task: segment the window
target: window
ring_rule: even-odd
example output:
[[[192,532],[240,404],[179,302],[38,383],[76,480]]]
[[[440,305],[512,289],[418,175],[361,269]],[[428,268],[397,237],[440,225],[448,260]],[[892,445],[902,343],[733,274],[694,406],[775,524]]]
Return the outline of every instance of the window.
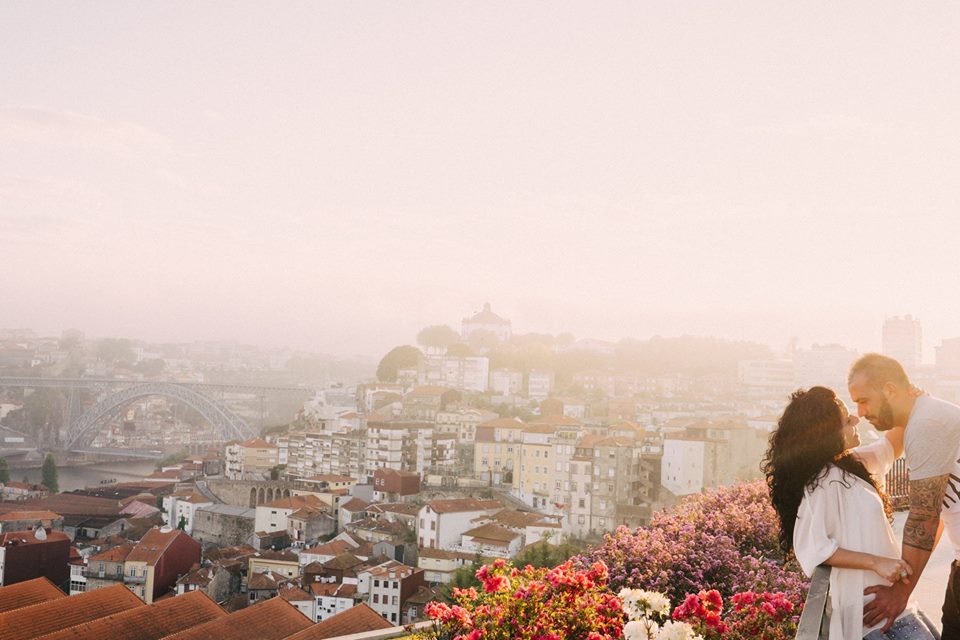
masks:
[[[430,529],[431,531],[435,531],[436,529],[436,521],[431,521],[430,525]]]
[[[391,599],[391,604],[394,605],[398,604],[398,596],[394,595]]]
[[[578,524],[582,524],[581,525],[585,523],[585,516],[583,515],[579,515],[578,518]]]
[[[379,594],[375,594],[377,593],[373,594],[373,603],[375,604],[379,604]]]
[[[379,587],[380,585],[380,581],[377,579],[378,580],[374,580],[374,587]]]
[[[578,500],[578,508],[585,508],[585,499],[582,498]]]

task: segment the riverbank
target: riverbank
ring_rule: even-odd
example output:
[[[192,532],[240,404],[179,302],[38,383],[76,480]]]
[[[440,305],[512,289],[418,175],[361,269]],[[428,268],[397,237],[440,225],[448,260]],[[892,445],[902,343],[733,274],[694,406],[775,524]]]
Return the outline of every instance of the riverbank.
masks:
[[[105,481],[126,482],[140,480],[155,471],[155,461],[147,460],[103,463],[96,463],[58,467],[58,479],[60,491],[66,491],[101,486]],[[12,480],[34,483],[41,482],[42,473],[39,467],[24,468],[20,467],[10,467],[10,476]]]

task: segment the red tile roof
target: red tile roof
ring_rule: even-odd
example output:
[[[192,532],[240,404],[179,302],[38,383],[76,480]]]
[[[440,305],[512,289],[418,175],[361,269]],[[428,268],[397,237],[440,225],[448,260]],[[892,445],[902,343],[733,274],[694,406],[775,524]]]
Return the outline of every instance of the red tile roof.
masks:
[[[312,601],[313,597],[301,588],[297,587],[291,583],[287,583],[278,589],[278,597],[290,602],[305,601]]]
[[[353,512],[364,510],[371,504],[360,498],[355,497],[345,503],[340,505],[340,510],[345,509]]]
[[[301,551],[301,557],[303,554],[320,555],[326,555],[335,556],[353,549],[354,547],[342,540],[332,540],[332,541],[321,545],[305,549]]]
[[[294,606],[280,598],[271,598],[226,616],[200,625],[176,634],[166,637],[170,640],[281,640],[313,625],[312,621],[303,614]]]
[[[145,562],[149,565],[155,565],[171,543],[180,535],[188,536],[184,531],[176,529],[166,532],[154,528],[149,530],[137,544],[126,558],[126,561],[133,562]]]
[[[0,613],[17,609],[65,597],[67,596],[45,577],[41,577],[0,588]]]
[[[504,418],[497,418],[481,423],[477,426],[488,427],[502,428],[523,429],[526,424],[517,418]]]
[[[92,556],[87,560],[91,567],[93,562],[112,562],[116,563],[125,561],[135,546],[132,544],[124,544],[101,552]]]
[[[0,546],[4,547],[18,545],[43,544],[55,541],[70,540],[69,536],[59,531],[48,531],[43,530],[44,535],[38,539],[37,534],[40,529],[35,530],[19,531],[7,532],[0,535]]]
[[[467,512],[474,511],[483,511],[503,508],[502,504],[495,500],[479,500],[471,498],[460,498],[458,499],[435,500],[426,503],[432,510],[437,513]]]
[[[496,524],[489,523],[465,532],[463,535],[487,542],[499,543],[495,546],[505,546],[515,539],[519,538],[520,534]]]
[[[361,603],[291,636],[286,640],[322,640],[352,634],[391,628],[395,626],[388,622],[379,614],[365,603]]]
[[[24,510],[22,511],[10,511],[0,516],[0,522],[7,522],[25,520],[50,520],[61,519],[62,516],[54,512],[47,510]]]
[[[150,606],[135,608],[62,630],[44,637],[44,640],[156,640],[177,632],[189,629],[215,619],[226,617],[227,613],[202,591],[197,590],[177,597],[163,599]]]
[[[261,449],[268,448],[277,448],[277,446],[260,439],[255,438],[238,443],[240,447],[247,448],[257,448]]]
[[[25,501],[21,504],[22,508],[49,510],[62,515],[86,515],[90,516],[103,515],[118,515],[121,508],[117,500],[93,497],[69,493],[60,493],[38,500]]]
[[[146,605],[125,586],[120,584],[106,588],[82,593],[71,597],[57,599],[10,611],[0,614],[0,628],[4,640],[27,640],[77,625],[84,624],[106,616]]]

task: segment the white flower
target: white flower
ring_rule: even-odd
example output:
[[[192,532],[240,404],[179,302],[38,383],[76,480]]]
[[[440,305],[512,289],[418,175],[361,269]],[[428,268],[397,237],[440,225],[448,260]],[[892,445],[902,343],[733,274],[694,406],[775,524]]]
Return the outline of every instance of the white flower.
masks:
[[[648,616],[654,614],[669,616],[670,612],[670,603],[668,598],[662,593],[637,589],[628,589],[624,588],[618,594],[624,605],[624,609],[631,619]]]
[[[648,620],[633,620],[624,624],[623,633],[625,640],[655,640],[659,637],[658,632],[659,627],[656,622]]]
[[[702,636],[695,634],[691,626],[684,622],[666,621],[656,638],[659,640],[703,640]]]

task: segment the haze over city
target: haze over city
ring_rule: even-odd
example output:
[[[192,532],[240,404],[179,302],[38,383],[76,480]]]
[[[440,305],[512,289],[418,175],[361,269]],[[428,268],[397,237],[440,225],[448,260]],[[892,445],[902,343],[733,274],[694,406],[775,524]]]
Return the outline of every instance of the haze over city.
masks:
[[[562,332],[603,339],[691,334],[761,341],[781,350],[792,336],[804,344],[835,341],[860,350],[877,349],[884,317],[909,313],[923,320],[926,359],[941,339],[960,335],[960,303],[950,293],[957,289],[958,111],[957,4],[847,3],[843,4],[505,3],[230,4],[73,3],[6,3],[0,11],[0,259],[7,269],[0,326],[26,326],[51,335],[74,325],[93,335],[168,340],[220,339],[378,357],[431,323],[454,325],[489,302],[522,332]]]

